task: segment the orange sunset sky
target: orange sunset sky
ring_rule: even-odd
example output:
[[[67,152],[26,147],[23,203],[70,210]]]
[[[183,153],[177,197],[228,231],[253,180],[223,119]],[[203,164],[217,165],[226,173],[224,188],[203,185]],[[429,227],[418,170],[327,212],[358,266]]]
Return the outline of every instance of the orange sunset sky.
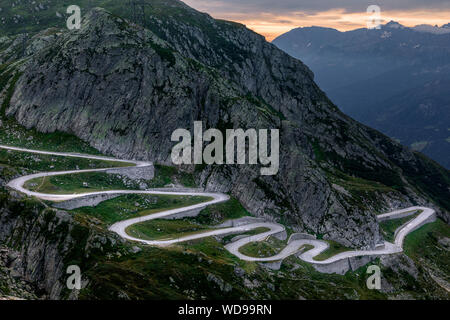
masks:
[[[370,16],[367,12],[368,5],[378,5],[381,9],[381,19],[383,24],[393,20],[410,27],[421,24],[442,25],[450,22],[450,0],[443,1],[439,0],[387,0],[383,1],[345,0],[341,1],[337,0],[274,0],[270,1],[262,0],[183,0],[186,4],[200,11],[209,13],[215,18],[236,21],[244,24],[249,28],[265,36],[269,42],[277,36],[297,27],[317,26],[334,28],[343,31],[367,27],[367,21]]]

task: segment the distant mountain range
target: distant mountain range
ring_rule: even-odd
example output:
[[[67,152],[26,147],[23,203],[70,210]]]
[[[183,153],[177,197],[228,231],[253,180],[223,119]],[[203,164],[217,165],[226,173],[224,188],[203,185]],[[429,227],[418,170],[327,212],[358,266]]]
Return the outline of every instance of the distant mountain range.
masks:
[[[331,99],[335,103],[346,113],[358,120],[381,131],[404,144],[431,157],[449,169],[450,167],[450,23],[442,26],[421,25],[410,28],[392,21],[377,30],[359,29],[342,33],[334,29],[318,27],[297,28],[275,39],[273,43],[284,51],[301,60],[310,67],[315,74],[315,80]]]

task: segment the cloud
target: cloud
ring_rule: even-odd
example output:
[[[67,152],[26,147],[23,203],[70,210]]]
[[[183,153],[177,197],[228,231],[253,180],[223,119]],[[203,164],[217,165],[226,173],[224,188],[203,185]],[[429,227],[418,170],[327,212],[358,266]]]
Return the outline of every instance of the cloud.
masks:
[[[275,20],[273,21],[281,24],[291,24],[295,22],[291,20],[281,19],[279,20]]]
[[[265,36],[269,41],[279,35],[297,27],[318,26],[334,28],[343,31],[366,27],[368,18],[367,7],[373,4],[381,7],[381,17],[383,21],[395,20],[407,26],[412,26],[423,24],[441,25],[450,22],[450,0],[370,0],[366,2],[359,0],[237,0],[182,0],[198,10],[206,12],[217,18],[235,21],[245,24],[249,28]]]
[[[333,10],[334,9],[342,9],[347,13],[365,12],[369,5],[378,5],[384,11],[388,11],[407,10],[407,11],[424,9],[445,10],[450,10],[450,1],[446,0],[371,0],[367,2],[359,0],[280,0],[276,1],[270,0],[184,0],[187,4],[196,8],[212,9],[218,13],[231,12],[251,13],[272,12],[270,13],[285,14],[294,11],[300,11],[310,13]]]

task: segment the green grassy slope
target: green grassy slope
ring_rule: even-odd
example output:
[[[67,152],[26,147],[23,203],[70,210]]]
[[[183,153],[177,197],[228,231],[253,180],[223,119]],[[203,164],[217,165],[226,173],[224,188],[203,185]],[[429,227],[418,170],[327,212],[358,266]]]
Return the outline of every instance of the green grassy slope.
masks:
[[[165,210],[169,210],[186,206],[196,204],[212,200],[208,197],[196,196],[153,195],[141,195],[132,194],[126,195],[102,202],[94,207],[84,207],[72,210],[71,212],[77,215],[84,216],[94,217],[107,226],[119,221],[136,217],[143,216],[158,212]]]
[[[194,241],[163,249],[140,246],[140,252],[133,253],[129,248],[137,245],[132,243],[119,244],[91,255],[85,255],[87,237],[87,233],[95,231],[105,233],[108,225],[123,218],[132,217],[174,207],[206,200],[189,198],[182,199],[168,196],[149,196],[127,195],[104,202],[93,208],[80,208],[71,212],[80,224],[76,229],[76,236],[81,238],[66,259],[67,263],[77,263],[82,266],[90,280],[90,285],[81,292],[81,299],[118,299],[126,297],[133,299],[184,299],[189,298],[230,299],[251,298],[269,299],[295,299],[299,298],[318,299],[384,299],[390,296],[405,295],[426,298],[446,297],[442,288],[430,282],[429,267],[434,266],[433,276],[443,278],[448,272],[448,256],[442,248],[443,238],[449,237],[448,226],[440,221],[420,229],[407,238],[405,245],[406,252],[419,266],[419,277],[413,280],[406,274],[397,272],[391,268],[383,268],[383,276],[395,287],[393,292],[381,292],[368,290],[365,284],[367,278],[365,267],[355,272],[350,272],[344,276],[320,274],[309,265],[293,257],[286,260],[279,271],[268,271],[259,264],[241,261],[227,252],[224,248],[227,238],[220,242],[212,238]],[[208,223],[220,223],[226,219],[249,215],[235,199],[230,202],[213,206],[196,218],[170,222],[157,222],[148,229],[151,236],[168,236],[178,231],[190,232],[204,229]],[[6,192],[0,189],[2,207],[9,206],[3,203],[10,201]],[[14,210],[19,210],[23,216],[31,205],[16,205]],[[250,254],[272,254],[258,248],[250,248]],[[271,245],[270,250],[280,248],[285,244],[269,242],[263,245]],[[23,157],[15,158],[24,167],[27,163]],[[36,169],[34,162],[30,162],[30,169]],[[49,234],[49,238],[57,236]],[[10,161],[11,167],[15,163]]]

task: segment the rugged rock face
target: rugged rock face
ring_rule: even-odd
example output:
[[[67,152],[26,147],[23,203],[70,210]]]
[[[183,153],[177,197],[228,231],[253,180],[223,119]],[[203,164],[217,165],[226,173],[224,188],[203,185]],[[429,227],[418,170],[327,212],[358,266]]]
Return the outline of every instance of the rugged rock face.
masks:
[[[0,53],[3,62],[10,62],[3,74],[18,72],[9,82],[9,95],[5,94],[5,113],[28,127],[34,127],[43,132],[63,131],[73,133],[103,152],[123,157],[150,160],[170,164],[171,134],[177,128],[193,129],[193,121],[203,121],[204,128],[251,128],[280,128],[280,169],[277,176],[260,177],[259,166],[200,166],[195,168],[198,182],[208,190],[229,192],[240,200],[246,208],[258,216],[287,223],[298,231],[306,231],[356,247],[373,247],[381,241],[375,214],[391,208],[415,204],[441,205],[440,215],[448,218],[449,173],[422,156],[413,153],[375,131],[359,124],[341,113],[318,88],[309,69],[299,61],[285,54],[256,34],[239,24],[215,20],[188,7],[178,1],[153,1],[151,12],[144,28],[101,9],[94,9],[84,19],[79,31],[46,31],[28,41],[27,46],[36,49],[20,61]],[[21,43],[16,39],[10,38],[10,43]]]
[[[11,296],[17,296],[28,299],[77,299],[79,290],[67,290],[66,281],[68,275],[66,271],[68,266],[77,265],[84,271],[97,261],[97,256],[103,256],[110,252],[117,255],[128,253],[129,248],[124,249],[120,246],[121,242],[113,235],[107,235],[92,228],[87,228],[76,221],[68,212],[47,208],[38,202],[13,193],[8,195],[2,187],[0,193],[0,244],[8,246],[0,249],[0,285],[5,285]],[[88,285],[89,279],[83,275],[82,280],[83,288]]]
[[[52,299],[59,298],[63,287],[63,264],[62,257],[60,253],[61,248],[65,248],[71,240],[69,235],[62,232],[56,233],[55,231],[68,226],[68,216],[58,215],[53,217],[40,215],[37,207],[29,211],[24,208],[25,203],[13,200],[7,200],[3,198],[2,202],[0,220],[0,242],[10,244],[8,245],[16,250],[10,253],[7,265],[12,270],[12,276],[37,285],[36,292],[43,294],[48,294],[48,298]],[[48,242],[46,238],[47,232],[55,236],[55,241]],[[25,215],[18,219],[17,215],[20,211],[29,213],[35,217]]]
[[[22,278],[21,274],[14,269],[14,267],[20,259],[20,254],[13,250],[6,247],[0,246],[0,300],[27,299],[36,299],[37,297],[34,291],[35,289],[32,283],[30,283],[20,278]]]

